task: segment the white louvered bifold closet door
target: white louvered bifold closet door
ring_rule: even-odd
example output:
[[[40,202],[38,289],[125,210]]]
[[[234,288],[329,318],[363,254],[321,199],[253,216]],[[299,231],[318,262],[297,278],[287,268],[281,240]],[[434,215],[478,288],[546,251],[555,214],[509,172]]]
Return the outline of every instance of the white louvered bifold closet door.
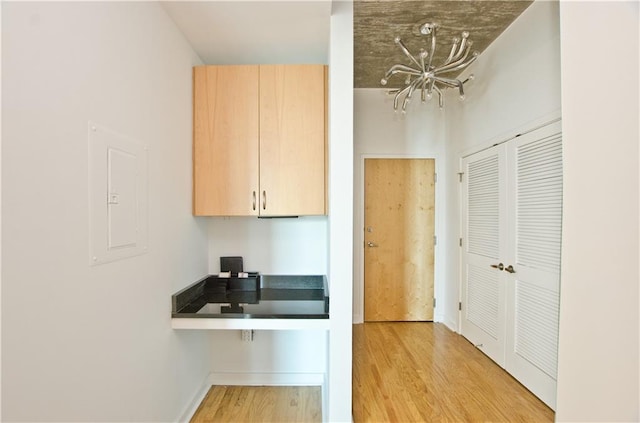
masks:
[[[462,292],[463,304],[461,325],[463,335],[497,363],[504,367],[506,305],[505,300],[505,274],[499,270],[500,260],[506,253],[506,229],[503,222],[506,217],[505,176],[505,147],[502,145],[491,148],[463,159],[463,241]]]
[[[511,254],[508,260],[516,272],[508,275],[507,284],[507,334],[506,369],[551,407],[555,409],[556,390],[559,302],[562,202],[562,147],[561,126],[559,122],[518,137],[509,144],[507,152],[513,175],[509,189],[511,234],[509,248]]]
[[[561,123],[557,122],[546,126],[462,159],[462,300],[461,323],[462,334],[481,350],[504,368],[548,405],[555,410],[556,390],[562,203],[562,150]]]

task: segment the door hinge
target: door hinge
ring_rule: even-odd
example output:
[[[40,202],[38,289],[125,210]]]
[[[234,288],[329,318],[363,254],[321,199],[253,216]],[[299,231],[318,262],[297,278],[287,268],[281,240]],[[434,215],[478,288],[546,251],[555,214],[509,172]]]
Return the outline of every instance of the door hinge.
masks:
[[[462,247],[463,243],[463,242],[462,238],[459,238],[459,246]]]
[[[464,172],[459,172],[457,173],[459,177],[459,182],[462,182],[462,177],[463,179]]]
[[[434,183],[437,183],[438,179],[438,174],[436,173],[434,173]]]
[[[433,238],[434,245],[437,245],[437,237],[435,234]]]
[[[436,298],[434,298],[433,301],[433,307],[436,308]]]
[[[462,304],[463,303],[459,302],[459,307],[458,308],[460,312],[462,309]]]

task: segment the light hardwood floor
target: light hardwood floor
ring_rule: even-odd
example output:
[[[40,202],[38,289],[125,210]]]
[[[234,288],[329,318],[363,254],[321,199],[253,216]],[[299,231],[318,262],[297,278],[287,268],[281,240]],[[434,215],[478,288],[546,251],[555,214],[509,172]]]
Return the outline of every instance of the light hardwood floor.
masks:
[[[191,420],[192,423],[218,422],[275,422],[279,423],[290,422],[321,422],[321,388],[297,386],[285,387],[257,386],[212,386],[205,398]]]
[[[353,327],[353,419],[355,423],[374,422],[406,423],[412,422],[554,422],[554,413],[507,373],[462,337],[439,323],[393,323],[362,323]],[[275,387],[213,386],[190,422],[196,423],[211,422],[321,422],[321,391],[319,387]]]
[[[508,374],[461,336],[451,331],[442,324],[434,323],[367,323],[353,326],[353,418],[355,423],[372,422],[552,422],[555,416],[552,411]]]

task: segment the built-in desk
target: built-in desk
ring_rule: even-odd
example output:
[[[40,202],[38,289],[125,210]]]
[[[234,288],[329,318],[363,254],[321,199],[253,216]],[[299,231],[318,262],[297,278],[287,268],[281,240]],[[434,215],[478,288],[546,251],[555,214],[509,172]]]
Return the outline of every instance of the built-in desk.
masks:
[[[220,278],[215,275],[208,276],[172,295],[172,327],[176,329],[270,329],[274,330],[291,329],[329,329],[329,297],[326,277],[321,275],[262,275],[252,274],[247,278]]]

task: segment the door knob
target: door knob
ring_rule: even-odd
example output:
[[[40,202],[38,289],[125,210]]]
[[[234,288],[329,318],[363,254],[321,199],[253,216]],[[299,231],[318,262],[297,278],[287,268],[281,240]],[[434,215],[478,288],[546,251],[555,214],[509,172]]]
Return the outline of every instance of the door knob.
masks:
[[[495,268],[502,271],[503,269],[504,271],[504,267],[503,263],[496,264],[489,265],[491,266],[489,267]]]
[[[367,242],[367,246],[371,248],[376,247],[378,247],[378,245],[372,242]]]
[[[504,270],[510,273],[516,273],[512,265],[508,265]]]

